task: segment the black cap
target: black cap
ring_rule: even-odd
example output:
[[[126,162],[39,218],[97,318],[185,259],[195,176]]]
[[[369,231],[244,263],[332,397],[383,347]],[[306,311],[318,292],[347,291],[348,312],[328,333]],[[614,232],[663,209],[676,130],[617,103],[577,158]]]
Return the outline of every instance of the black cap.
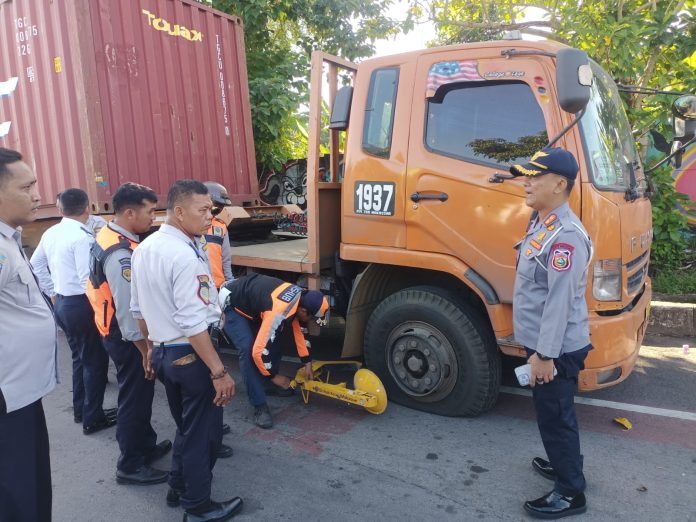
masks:
[[[527,163],[514,165],[510,168],[510,172],[515,176],[525,176],[534,177],[550,173],[560,175],[572,181],[576,179],[579,168],[576,160],[572,153],[560,148],[545,148],[536,153]]]

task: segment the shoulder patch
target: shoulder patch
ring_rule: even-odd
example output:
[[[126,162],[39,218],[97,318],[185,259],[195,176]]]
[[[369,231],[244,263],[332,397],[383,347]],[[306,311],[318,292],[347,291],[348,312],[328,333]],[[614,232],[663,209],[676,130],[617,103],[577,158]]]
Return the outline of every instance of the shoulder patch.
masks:
[[[554,223],[557,219],[557,215],[556,214],[552,214],[548,216],[544,222],[544,224],[547,228],[548,227]]]
[[[197,277],[199,284],[198,292],[198,296],[205,305],[210,305],[210,277],[207,275],[198,275]]]
[[[121,272],[122,276],[126,281],[130,283],[131,281],[131,267],[129,266],[123,266]]]
[[[223,231],[221,227],[213,226],[213,235],[218,236],[223,236]]]
[[[551,267],[555,270],[560,272],[569,270],[572,265],[572,255],[574,251],[574,247],[572,245],[565,243],[554,243],[551,248]]]
[[[302,292],[301,288],[295,285],[291,285],[286,289],[278,295],[278,299],[286,303],[290,303]]]

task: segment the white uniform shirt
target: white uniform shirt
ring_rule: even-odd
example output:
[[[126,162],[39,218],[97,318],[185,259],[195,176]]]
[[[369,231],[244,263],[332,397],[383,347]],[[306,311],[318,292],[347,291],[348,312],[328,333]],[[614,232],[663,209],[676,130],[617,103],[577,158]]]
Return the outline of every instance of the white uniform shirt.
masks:
[[[50,392],[55,386],[58,379],[57,370],[57,341],[54,317],[50,306],[40,291],[29,264],[21,249],[21,229],[14,229],[0,221],[0,390],[4,397],[8,412],[12,412],[35,402]]]
[[[85,224],[86,228],[92,231],[92,233],[96,235],[97,232],[107,224],[107,220],[98,215],[89,215],[89,216]]]
[[[159,230],[144,240],[132,255],[131,292],[131,311],[136,319],[144,319],[148,328],[150,340],[154,343],[166,343],[197,335],[220,320],[221,311],[217,302],[217,291],[206,258],[196,243],[174,226],[163,224]]]
[[[85,294],[90,270],[90,248],[94,241],[94,235],[87,227],[75,219],[64,217],[61,222],[49,228],[43,235],[36,250],[32,256],[31,262],[43,292],[51,297],[57,294],[65,296],[71,296]]]

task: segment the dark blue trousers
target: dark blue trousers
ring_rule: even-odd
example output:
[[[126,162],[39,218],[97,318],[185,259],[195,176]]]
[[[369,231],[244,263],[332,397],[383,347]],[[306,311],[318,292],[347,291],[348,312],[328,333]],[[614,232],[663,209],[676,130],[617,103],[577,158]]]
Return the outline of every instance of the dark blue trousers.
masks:
[[[207,503],[210,499],[212,473],[222,441],[222,409],[213,403],[215,392],[207,366],[197,356],[195,361],[181,365],[175,361],[195,352],[190,345],[163,346],[154,347],[153,358],[153,367],[164,384],[171,413],[177,426],[172,455],[172,462],[169,479],[169,486],[180,492],[181,505],[185,509],[192,509]]]
[[[228,310],[225,315],[225,333],[239,352],[239,361],[240,369],[247,391],[249,402],[255,407],[266,404],[265,382],[267,379],[261,374],[252,358],[252,350],[257,334],[257,329],[252,321],[244,317],[233,310]],[[273,366],[277,367],[282,357],[282,336],[280,330],[276,336],[275,341],[268,346]]]
[[[82,417],[84,427],[100,421],[104,418],[103,401],[107,379],[108,365],[108,356],[102,344],[102,340],[94,322],[94,311],[86,295],[82,294],[74,296],[57,296],[55,306],[55,314],[58,324],[65,333],[72,353],[73,371],[73,403],[75,416]]]
[[[52,498],[49,441],[43,407],[41,400],[9,413],[0,413],[0,520],[16,522],[47,522],[51,521]]]
[[[118,334],[104,337],[103,344],[116,367],[118,387],[118,402],[116,436],[121,453],[117,463],[117,469],[127,473],[132,473],[145,464],[145,457],[155,449],[157,435],[151,424],[152,405],[154,393],[154,381],[145,379],[141,353],[134,343],[122,340]]]
[[[574,395],[577,388],[578,373],[584,368],[584,362],[590,347],[584,349],[562,355],[553,361],[558,373],[552,382],[533,387],[533,396],[541,438],[549,460],[557,474],[554,490],[562,495],[571,496],[584,492],[586,484],[583,472],[583,456],[580,449],[579,431],[574,402]],[[535,352],[527,349],[528,356]]]

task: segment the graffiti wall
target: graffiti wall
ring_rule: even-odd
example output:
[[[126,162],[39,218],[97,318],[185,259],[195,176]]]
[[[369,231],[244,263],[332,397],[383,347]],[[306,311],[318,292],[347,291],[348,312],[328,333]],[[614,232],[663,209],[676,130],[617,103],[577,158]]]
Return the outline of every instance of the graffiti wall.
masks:
[[[294,160],[286,164],[280,172],[269,172],[262,175],[259,180],[260,197],[263,202],[270,205],[279,205],[292,204],[297,205],[304,209],[306,208],[307,166],[307,161],[303,159],[301,160]]]
[[[679,169],[674,170],[672,175],[676,190],[690,197],[690,203],[683,205],[680,209],[688,218],[690,225],[696,226],[696,145],[692,145],[685,153],[683,158],[682,165]]]

